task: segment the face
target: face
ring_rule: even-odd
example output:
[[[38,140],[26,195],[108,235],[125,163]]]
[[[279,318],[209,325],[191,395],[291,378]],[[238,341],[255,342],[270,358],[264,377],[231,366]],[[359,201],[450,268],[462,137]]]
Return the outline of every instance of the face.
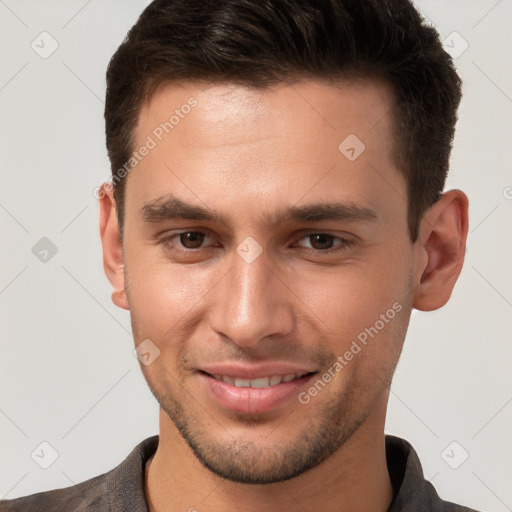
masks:
[[[123,252],[125,295],[116,297],[118,306],[129,308],[136,345],[150,339],[152,364],[140,364],[148,385],[164,411],[205,467],[224,478],[247,483],[271,483],[291,478],[315,466],[336,452],[387,398],[388,388],[406,333],[417,275],[415,249],[408,236],[405,181],[391,159],[391,97],[386,86],[378,83],[327,85],[313,80],[258,90],[220,83],[206,88],[193,83],[163,87],[141,111],[134,148],[148,147],[127,177]],[[253,369],[258,381],[221,382],[209,374],[226,375]],[[308,373],[287,383],[263,378],[294,373]]]

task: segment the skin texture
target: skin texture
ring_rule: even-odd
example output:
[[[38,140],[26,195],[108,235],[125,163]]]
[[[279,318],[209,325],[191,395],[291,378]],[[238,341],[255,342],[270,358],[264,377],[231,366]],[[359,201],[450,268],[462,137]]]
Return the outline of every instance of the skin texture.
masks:
[[[467,197],[459,190],[448,191],[422,218],[419,241],[412,245],[407,230],[406,182],[391,160],[391,94],[385,84],[372,81],[334,85],[308,80],[257,90],[231,84],[204,85],[192,83],[162,86],[142,109],[135,135],[135,147],[140,148],[157,127],[192,97],[198,102],[127,175],[123,245],[110,186],[105,185],[100,203],[100,224],[105,271],[112,285],[114,304],[130,311],[135,345],[148,338],[160,349],[160,356],[141,370],[160,406],[160,444],[147,472],[146,491],[151,511],[189,510],[208,511],[315,510],[386,511],[393,495],[385,460],[384,427],[389,387],[404,341],[412,308],[428,311],[442,307],[449,298],[463,263],[467,230]],[[217,405],[203,385],[197,370],[210,363],[280,361],[305,366],[324,374],[364,329],[374,325],[395,303],[402,307],[307,405],[294,399],[264,414],[236,414]],[[287,207],[338,202],[355,204],[375,212],[375,219],[270,222],[277,211]],[[216,213],[223,220],[163,219],[145,222],[142,207],[168,194]],[[337,147],[351,133],[365,143],[365,150],[352,162]],[[255,260],[248,264],[236,250],[249,235],[263,250]],[[170,235],[193,231],[207,234],[191,240]],[[333,235],[316,238],[311,233]],[[330,247],[342,250],[325,254]]]

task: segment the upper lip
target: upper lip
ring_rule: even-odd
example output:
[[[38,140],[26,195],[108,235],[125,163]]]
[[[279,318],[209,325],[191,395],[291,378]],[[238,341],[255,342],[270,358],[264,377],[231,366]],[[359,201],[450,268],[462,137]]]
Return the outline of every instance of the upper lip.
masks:
[[[290,375],[288,374],[302,375],[316,371],[302,366],[298,366],[287,363],[271,362],[267,362],[254,365],[244,365],[229,363],[220,363],[205,366],[199,369],[211,375],[220,375],[235,378],[256,379],[262,377],[267,377],[279,375]]]

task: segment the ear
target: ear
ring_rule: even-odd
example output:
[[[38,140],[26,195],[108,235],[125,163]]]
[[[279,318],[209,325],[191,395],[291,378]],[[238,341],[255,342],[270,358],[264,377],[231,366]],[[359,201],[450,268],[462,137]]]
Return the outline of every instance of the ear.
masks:
[[[420,265],[414,275],[420,274],[419,282],[415,282],[413,305],[417,310],[430,311],[438,309],[445,305],[449,299],[462,268],[465,255],[468,226],[468,198],[461,190],[450,190],[443,194],[441,198],[426,212],[421,221],[419,238],[417,242],[417,256],[415,265]]]
[[[113,194],[113,187],[111,183],[106,182],[101,185],[98,195],[100,203],[99,220],[100,234],[103,252],[103,264],[105,273],[113,288],[112,297],[114,304],[123,309],[129,309],[125,289],[125,283],[123,253],[120,231]]]

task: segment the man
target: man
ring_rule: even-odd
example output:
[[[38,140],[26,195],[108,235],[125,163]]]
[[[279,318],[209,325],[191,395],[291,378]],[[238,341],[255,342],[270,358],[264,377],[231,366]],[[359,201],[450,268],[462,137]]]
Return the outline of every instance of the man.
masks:
[[[129,312],[141,369],[160,406],[160,433],[140,443],[117,468],[77,485],[2,502],[0,510],[261,511],[334,511],[471,510],[442,500],[424,476],[415,450],[404,440],[383,434],[389,389],[413,309],[433,311],[447,303],[463,264],[468,226],[468,199],[459,189],[443,192],[460,95],[460,80],[434,29],[425,25],[408,0],[222,0],[214,1],[156,0],[148,6],[114,56],[107,71],[106,132],[113,183],[100,188],[100,227],[105,271],[113,288],[112,301]]]

